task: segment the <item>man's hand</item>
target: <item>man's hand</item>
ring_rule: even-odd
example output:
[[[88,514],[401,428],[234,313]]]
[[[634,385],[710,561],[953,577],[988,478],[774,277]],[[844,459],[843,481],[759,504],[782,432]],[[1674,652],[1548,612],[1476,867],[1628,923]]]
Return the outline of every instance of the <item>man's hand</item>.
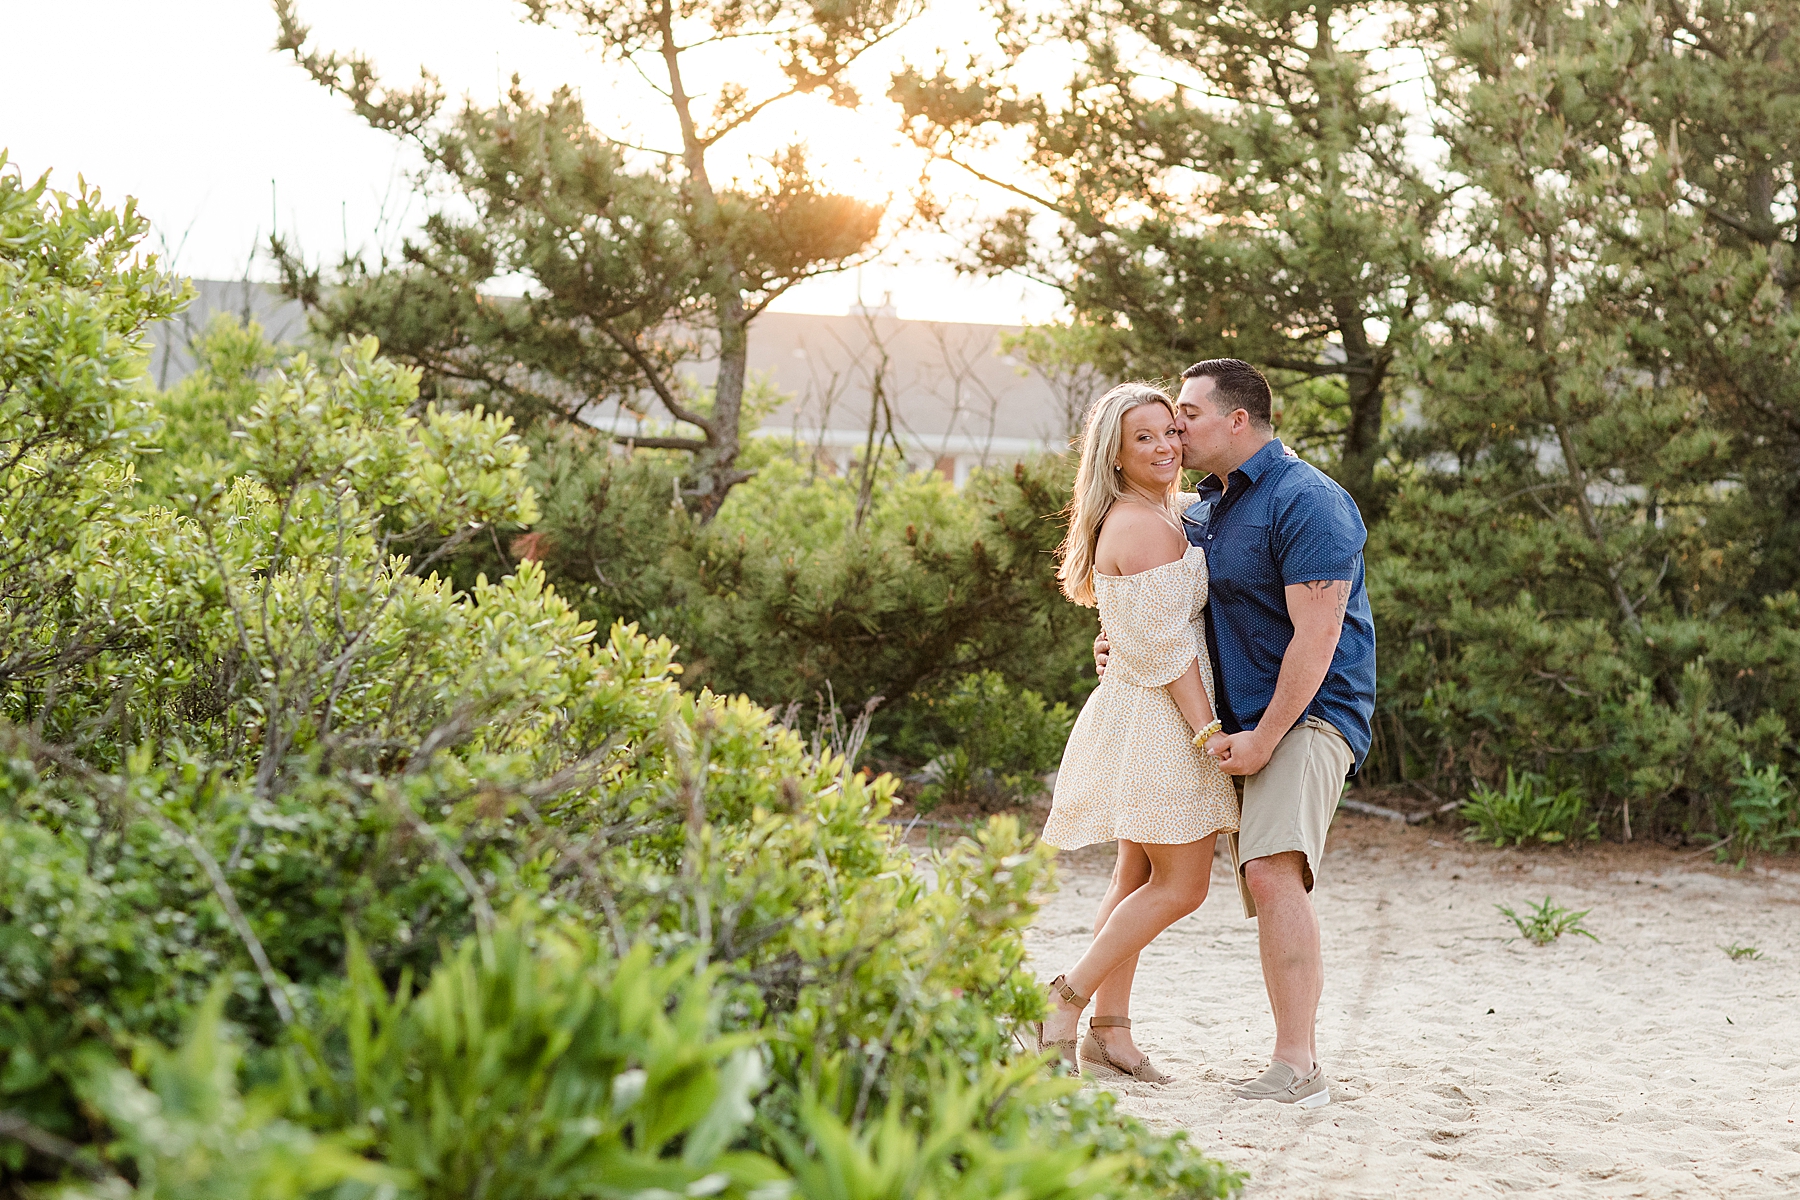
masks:
[[[1096,638],[1093,647],[1097,676],[1103,677],[1109,657],[1109,643],[1103,628]]]
[[[1275,742],[1258,736],[1257,729],[1234,734],[1220,733],[1209,739],[1205,751],[1218,761],[1222,770],[1228,775],[1241,776],[1254,775],[1266,766],[1275,748]]]

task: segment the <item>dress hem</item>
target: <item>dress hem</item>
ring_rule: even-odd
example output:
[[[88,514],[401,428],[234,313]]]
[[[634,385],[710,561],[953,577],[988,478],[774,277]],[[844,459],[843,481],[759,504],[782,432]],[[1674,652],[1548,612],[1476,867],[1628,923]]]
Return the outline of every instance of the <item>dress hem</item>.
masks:
[[[1143,845],[1188,845],[1209,837],[1238,832],[1238,826],[1222,826],[1205,833],[1179,841],[1169,841],[1122,837],[1116,833],[1110,837],[1100,837],[1071,844],[1060,844],[1041,834],[1038,840],[1058,851],[1073,851],[1110,841],[1128,840]]]

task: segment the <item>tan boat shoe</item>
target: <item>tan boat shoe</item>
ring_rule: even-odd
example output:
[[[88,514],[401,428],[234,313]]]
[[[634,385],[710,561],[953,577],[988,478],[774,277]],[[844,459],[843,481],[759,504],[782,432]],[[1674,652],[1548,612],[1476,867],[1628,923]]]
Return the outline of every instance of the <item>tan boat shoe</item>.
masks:
[[[1083,1064],[1096,1069],[1096,1073],[1125,1077],[1152,1084],[1166,1084],[1174,1078],[1156,1069],[1146,1054],[1133,1066],[1128,1067],[1118,1060],[1114,1059],[1104,1044],[1093,1031],[1097,1028],[1131,1028],[1131,1022],[1128,1018],[1096,1016],[1089,1020],[1089,1031],[1080,1046],[1080,1056]]]
[[[1310,1074],[1302,1078],[1291,1066],[1276,1060],[1262,1075],[1238,1088],[1232,1093],[1238,1098],[1248,1100],[1270,1100],[1303,1108],[1322,1107],[1330,1102],[1329,1088],[1322,1072],[1322,1065],[1316,1064]]]

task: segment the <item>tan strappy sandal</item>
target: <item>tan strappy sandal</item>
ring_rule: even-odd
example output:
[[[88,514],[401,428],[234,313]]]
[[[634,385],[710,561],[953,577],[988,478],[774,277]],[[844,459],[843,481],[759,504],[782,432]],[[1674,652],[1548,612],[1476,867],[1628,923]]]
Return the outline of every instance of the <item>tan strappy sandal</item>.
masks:
[[[1146,1054],[1134,1067],[1126,1067],[1111,1056],[1104,1044],[1093,1031],[1097,1028],[1131,1028],[1132,1021],[1124,1017],[1095,1016],[1089,1019],[1089,1031],[1080,1046],[1080,1057],[1084,1064],[1098,1068],[1102,1071],[1152,1084],[1163,1084],[1171,1081],[1173,1077],[1156,1069]]]
[[[1072,1037],[1045,1042],[1044,1025],[1041,1020],[1036,1023],[1037,1046],[1039,1051],[1057,1050],[1065,1063],[1071,1070],[1078,1073],[1080,1069],[1080,1056],[1077,1046],[1077,1037]],[[1090,1002],[1092,997],[1083,997],[1076,993],[1068,986],[1065,975],[1058,975],[1047,987],[1053,1002],[1058,998],[1083,1010]]]

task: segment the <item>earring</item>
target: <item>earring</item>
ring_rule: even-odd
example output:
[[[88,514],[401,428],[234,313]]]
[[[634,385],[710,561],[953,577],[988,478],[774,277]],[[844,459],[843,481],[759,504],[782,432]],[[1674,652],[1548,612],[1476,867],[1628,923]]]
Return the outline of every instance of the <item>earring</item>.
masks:
[[[1122,469],[1118,463],[1115,463],[1112,468],[1116,473]]]

